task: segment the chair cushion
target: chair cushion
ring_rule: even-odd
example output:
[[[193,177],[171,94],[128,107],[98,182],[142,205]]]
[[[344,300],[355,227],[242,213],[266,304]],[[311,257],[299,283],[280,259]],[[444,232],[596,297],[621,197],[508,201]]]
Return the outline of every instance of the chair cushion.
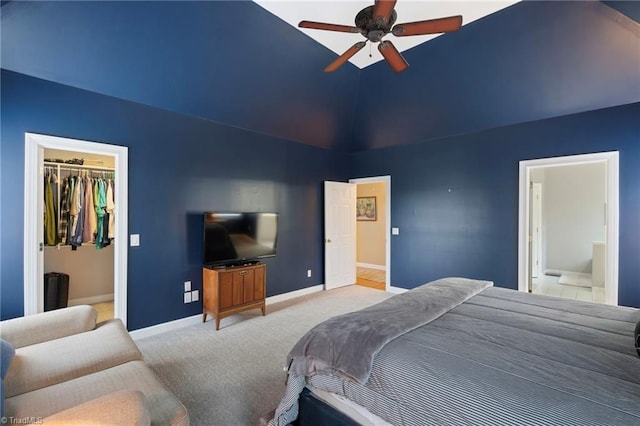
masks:
[[[22,347],[56,339],[94,329],[96,325],[97,311],[91,305],[80,305],[7,320],[1,322],[0,333],[0,338],[7,340],[17,349]]]
[[[150,425],[151,421],[149,412],[143,392],[130,390],[128,391],[119,391],[97,398],[47,417],[42,422],[48,426],[85,426],[89,424],[102,425],[128,425],[143,426]]]
[[[189,417],[186,409],[182,403],[160,383],[149,367],[145,365],[143,361],[132,361],[111,368],[19,395],[6,399],[6,414],[17,418],[37,416],[45,418],[51,415],[113,392],[124,390],[135,390],[143,393],[149,410],[152,425],[183,426],[189,425]]]
[[[99,324],[94,330],[19,348],[5,378],[6,392],[6,398],[56,384],[99,371],[134,360],[142,360],[143,356],[119,319],[114,319]]]

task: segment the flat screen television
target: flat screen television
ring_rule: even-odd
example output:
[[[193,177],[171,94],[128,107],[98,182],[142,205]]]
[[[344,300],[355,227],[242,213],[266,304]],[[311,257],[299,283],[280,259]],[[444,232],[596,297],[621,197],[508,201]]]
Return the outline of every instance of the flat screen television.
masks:
[[[254,262],[262,258],[276,256],[278,233],[278,213],[224,212],[204,212],[203,261],[206,266],[246,264]]]

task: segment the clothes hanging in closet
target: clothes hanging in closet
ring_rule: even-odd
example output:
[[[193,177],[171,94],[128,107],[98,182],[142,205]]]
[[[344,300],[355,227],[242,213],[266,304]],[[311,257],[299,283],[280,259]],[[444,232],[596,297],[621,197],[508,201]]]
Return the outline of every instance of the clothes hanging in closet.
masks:
[[[68,177],[63,180],[61,192],[60,203],[60,217],[58,225],[58,241],[62,244],[67,244],[67,235],[69,224],[68,225],[69,209],[69,196],[70,188],[69,179]]]
[[[97,226],[96,210],[94,197],[93,180],[87,177],[84,178],[85,186],[85,202],[86,210],[84,218],[83,231],[83,235],[82,242],[94,242],[94,237],[96,232]]]
[[[113,184],[112,180],[109,180],[106,195],[106,204],[107,202],[106,211],[108,216],[107,225],[108,229],[106,233],[108,239],[113,239],[115,234],[115,208],[114,197]]]
[[[56,245],[57,241],[57,210],[56,208],[57,202],[53,188],[52,181],[56,175],[49,174],[45,174],[44,200],[45,204],[44,219],[44,242],[48,245]]]
[[[82,245],[83,232],[84,228],[84,218],[86,210],[85,205],[85,183],[83,178],[79,177],[76,183],[72,199],[72,204],[70,212],[73,224],[71,242],[72,249]]]
[[[54,175],[49,175],[49,179],[45,179],[45,245],[71,245],[73,250],[85,243],[95,243],[97,250],[110,245],[114,235],[113,230],[115,204],[113,197],[113,179],[106,179],[107,172],[95,171],[76,171],[72,170],[70,175],[60,179],[60,198],[58,203],[57,191],[58,185],[52,182],[58,178]],[[98,177],[91,177],[93,173],[103,175]],[[57,211],[58,205],[60,210],[59,221]]]

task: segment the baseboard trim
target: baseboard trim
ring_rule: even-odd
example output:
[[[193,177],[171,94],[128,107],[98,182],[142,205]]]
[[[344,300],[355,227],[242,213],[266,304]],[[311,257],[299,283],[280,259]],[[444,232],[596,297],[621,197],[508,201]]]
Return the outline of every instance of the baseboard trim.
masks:
[[[358,267],[362,267],[371,269],[382,270],[386,270],[386,266],[384,265],[371,264],[367,263],[357,262],[356,265]]]
[[[88,297],[85,298],[69,299],[68,306],[87,305],[99,303],[110,302],[114,301],[114,294],[112,293],[110,294],[106,294]]]
[[[393,293],[396,294],[400,294],[408,291],[408,289],[401,288],[399,287],[389,286],[387,292]]]
[[[266,298],[266,303],[267,305],[284,301],[314,293],[324,290],[324,284],[320,284],[314,286],[281,294],[279,295],[271,296]]]
[[[198,314],[192,316],[179,319],[135,330],[129,332],[130,336],[135,340],[152,336],[188,326],[195,325],[202,322],[202,314]]]
[[[202,314],[198,314],[196,315],[175,320],[135,330],[129,332],[130,336],[135,340],[141,339],[177,329],[202,323]],[[267,305],[280,302],[318,292],[323,290],[324,284],[314,286],[278,295],[267,297],[265,301]]]

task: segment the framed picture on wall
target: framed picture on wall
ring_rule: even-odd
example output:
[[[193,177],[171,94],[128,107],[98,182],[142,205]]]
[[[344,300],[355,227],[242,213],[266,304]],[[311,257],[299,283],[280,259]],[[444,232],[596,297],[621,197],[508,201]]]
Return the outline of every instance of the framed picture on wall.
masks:
[[[376,196],[371,196],[369,197],[357,197],[356,206],[356,219],[359,221],[376,221],[377,219]]]

